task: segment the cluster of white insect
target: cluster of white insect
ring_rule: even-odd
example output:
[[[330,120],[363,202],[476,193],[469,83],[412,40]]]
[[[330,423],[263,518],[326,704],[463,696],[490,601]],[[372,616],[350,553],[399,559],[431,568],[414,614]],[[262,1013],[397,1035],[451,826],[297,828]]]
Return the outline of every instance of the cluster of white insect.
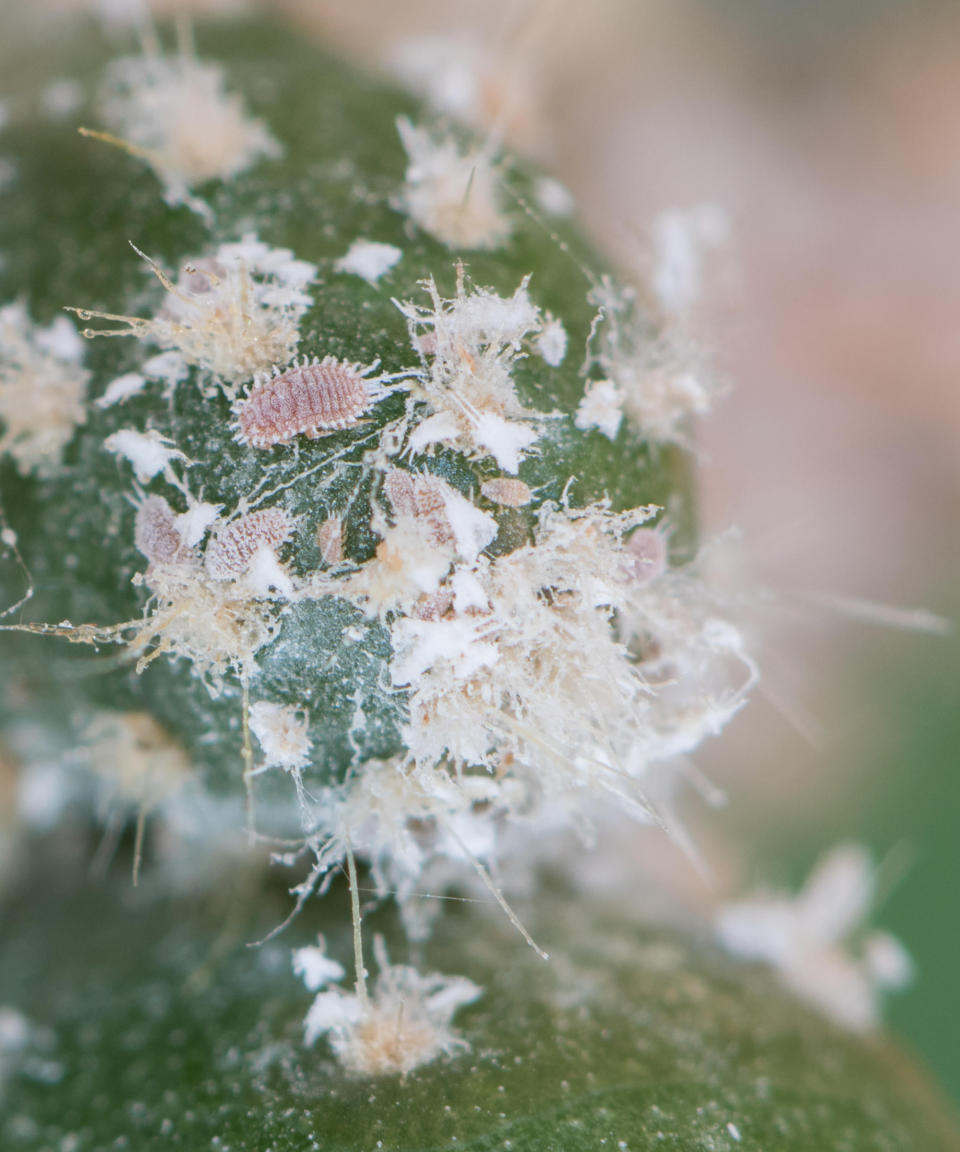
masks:
[[[180,515],[159,495],[142,498],[137,515],[136,544],[150,564],[142,578],[152,598],[128,641],[141,653],[141,666],[163,652],[188,659],[213,693],[220,693],[229,672],[255,685],[258,652],[275,638],[284,603],[312,597],[340,597],[387,626],[393,651],[385,673],[407,702],[403,758],[381,763],[365,761],[341,784],[306,790],[303,777],[317,751],[306,708],[296,702],[256,701],[247,716],[263,760],[255,770],[250,749],[246,779],[278,767],[295,782],[305,846],[316,857],[312,872],[296,890],[299,905],[356,851],[369,861],[377,892],[397,896],[411,934],[424,930],[423,908],[412,898],[425,871],[446,860],[473,867],[502,903],[493,877],[502,827],[546,808],[574,819],[583,790],[605,792],[639,819],[673,825],[670,797],[650,774],[652,764],[690,751],[737,712],[756,675],[735,628],[724,622],[694,572],[669,569],[665,533],[649,526],[656,507],[615,514],[605,505],[540,504],[532,540],[504,555],[491,555],[499,523],[476,499],[495,509],[528,507],[536,495],[515,473],[551,418],[520,403],[512,375],[517,358],[534,354],[556,368],[567,354],[564,326],[532,303],[526,278],[509,298],[468,284],[459,265],[456,295],[448,299],[428,280],[429,306],[400,302],[421,367],[401,375],[409,395],[404,415],[386,428],[363,458],[381,476],[369,526],[381,539],[372,557],[358,564],[345,555],[342,516],[328,513],[315,529],[322,570],[296,574],[277,555],[299,529],[281,506],[261,507],[223,518],[220,508],[193,500],[176,474],[177,449],[153,433],[115,432],[105,446],[129,459],[141,481],[161,475],[189,499]],[[369,370],[328,356],[259,375],[234,406],[236,440],[256,452],[352,429],[390,389]],[[394,1002],[379,990],[369,1001],[331,990],[311,1013],[310,1039],[327,1030],[342,1061],[354,1070],[394,1067],[377,1046]],[[429,457],[435,444],[454,448],[471,458],[492,458],[502,473],[484,480],[478,493],[463,493],[435,472],[397,464],[400,456]],[[449,1049],[442,1027],[430,1042],[405,1038],[403,1070]],[[416,991],[405,976],[399,986],[409,998]]]
[[[573,823],[584,793],[605,793],[643,822],[672,823],[670,797],[650,774],[653,764],[691,751],[738,711],[755,678],[755,666],[693,569],[671,569],[658,507],[614,512],[608,502],[545,501],[518,474],[553,425],[570,431],[571,418],[522,403],[514,375],[518,360],[536,356],[553,372],[566,363],[569,336],[562,320],[534,303],[528,274],[510,295],[471,285],[458,262],[454,296],[444,297],[432,277],[423,283],[428,302],[394,301],[406,320],[417,366],[392,375],[330,355],[294,358],[317,267],[249,234],[196,256],[172,275],[146,259],[167,295],[151,317],[74,310],[117,326],[87,336],[133,335],[153,348],[145,363],[110,382],[95,404],[108,413],[162,380],[167,401],[192,373],[210,407],[210,433],[264,469],[299,458],[299,443],[343,434],[370,499],[326,499],[340,466],[322,452],[284,485],[312,483],[317,513],[294,516],[262,485],[224,507],[193,496],[184,478],[191,463],[173,440],[150,428],[115,427],[103,446],[136,476],[134,542],[147,567],[133,579],[147,594],[142,617],[106,628],[59,626],[74,639],[124,641],[145,667],[160,655],[185,660],[214,697],[241,684],[246,785],[272,768],[289,774],[296,789],[303,847],[315,857],[310,876],[297,887],[298,906],[347,862],[356,893],[354,851],[369,861],[378,894],[396,893],[412,933],[424,929],[411,900],[425,869],[445,860],[470,865],[506,909],[494,879],[502,826],[560,810]],[[379,690],[405,702],[402,755],[384,761],[356,756],[345,780],[305,787],[304,774],[326,765],[316,708],[298,700],[261,698],[259,657],[301,602],[337,597],[388,634],[392,651],[380,670]],[[186,43],[174,59],[148,45],[144,56],[117,61],[108,77],[103,111],[123,148],[148,160],[168,196],[212,215],[192,191],[207,180],[228,178],[279,149],[268,130],[225,91],[222,69],[198,62]],[[455,1010],[480,995],[470,982],[391,965],[381,943],[374,943],[381,975],[367,994],[358,943],[356,993],[332,986],[344,973],[320,948],[299,950],[295,964],[317,997],[305,1021],[308,1044],[325,1034],[342,1064],[356,1073],[404,1072],[462,1045],[449,1025]],[[631,318],[629,297],[604,282],[593,290],[598,312],[574,426],[616,437],[625,418],[652,439],[681,439],[688,416],[706,407],[697,387],[654,363],[659,348]],[[25,471],[53,463],[86,413],[79,338],[67,320],[36,330],[17,304],[0,311],[0,443]],[[499,248],[513,230],[493,143],[470,150],[402,119],[397,124],[410,163],[393,203],[416,226],[456,251]],[[85,733],[90,760],[116,762],[109,779],[119,799],[139,805],[138,860],[145,813],[187,777],[186,754],[145,714],[98,713]],[[400,248],[361,236],[331,268],[376,284],[404,258]],[[471,488],[434,463],[451,450],[484,468]],[[378,545],[361,560],[351,554],[346,526],[360,515]],[[500,519],[525,517],[527,541],[497,552]],[[288,556],[313,533],[320,563],[314,571],[299,570]],[[372,411],[398,388],[408,393],[399,415]],[[543,186],[547,211],[568,211],[556,187]],[[20,412],[26,383],[48,407]],[[154,490],[163,482],[180,511]]]
[[[797,895],[776,894],[760,895],[727,904],[720,909],[716,922],[719,939],[730,952],[746,960],[761,961],[773,966],[786,985],[836,1023],[855,1031],[867,1031],[879,1025],[880,993],[905,986],[913,975],[910,957],[895,938],[884,932],[866,930],[865,921],[875,901],[876,877],[868,852],[858,845],[840,845],[822,859]]]
[[[346,975],[339,964],[327,956],[322,937],[319,944],[294,951],[294,969],[310,991],[317,993],[304,1022],[306,1044],[313,1045],[320,1036],[326,1035],[337,1058],[349,1072],[364,1076],[406,1074],[444,1054],[451,1054],[468,1046],[453,1030],[450,1023],[458,1009],[477,1000],[483,991],[466,978],[420,973],[413,967],[391,964],[382,937],[374,937],[374,951],[379,973],[373,990],[368,993],[362,971],[353,994],[335,986]]]
[[[677,442],[687,445],[692,418],[708,414],[713,402],[713,385],[705,383],[689,356],[675,346],[670,327],[657,331],[636,314],[634,289],[617,287],[605,279],[595,286],[591,295],[598,308],[596,343],[588,358],[589,379],[575,419],[579,429],[596,428],[612,440],[616,437],[624,418],[638,432],[652,442]]]
[[[46,327],[32,324],[23,303],[13,303],[0,308],[0,417],[4,426],[0,441],[0,451],[11,455],[21,473],[48,474],[58,469],[63,451],[77,429],[87,419],[86,396],[89,373],[82,365],[84,348],[76,330],[66,317],[59,317]]]
[[[429,307],[407,301],[397,304],[409,324],[412,344],[419,353],[424,367],[415,384],[414,396],[425,401],[432,412],[417,425],[409,440],[411,453],[423,452],[433,444],[450,444],[473,456],[492,456],[503,471],[516,474],[524,454],[539,437],[535,423],[542,415],[522,407],[511,375],[514,362],[547,333],[547,352],[538,349],[551,366],[558,366],[566,350],[560,322],[544,315],[530,300],[527,277],[508,299],[481,287],[468,292],[462,265],[458,265],[456,296],[444,299],[431,278],[424,286],[432,301]]]
[[[212,180],[225,180],[245,170],[261,157],[277,157],[282,149],[261,120],[248,116],[240,96],[228,92],[222,67],[197,59],[188,38],[183,35],[177,55],[164,55],[153,38],[147,38],[142,55],[118,59],[109,68],[101,99],[103,117],[117,135],[111,140],[148,163],[163,185],[168,203],[185,203],[207,215],[209,211],[203,201],[192,195],[193,188]]]
[[[152,318],[119,315],[84,309],[74,309],[82,320],[105,319],[123,325],[113,329],[84,331],[85,337],[131,335],[175,354],[159,365],[155,359],[144,366],[144,375],[166,379],[172,386],[187,376],[190,365],[200,370],[200,385],[208,395],[218,388],[231,399],[236,396],[239,385],[292,359],[299,340],[299,322],[312,301],[306,290],[318,271],[314,265],[294,258],[290,250],[271,248],[249,233],[239,241],[221,245],[214,253],[186,263],[175,283],[152,260],[145,259],[168,293],[165,302]],[[138,390],[136,381],[125,377],[125,388],[114,381],[106,393],[111,403],[122,398],[127,388]]]
[[[504,197],[494,144],[466,150],[451,136],[437,137],[425,128],[414,126],[408,118],[400,117],[396,123],[409,161],[404,186],[396,202],[416,225],[453,250],[497,249],[506,242],[511,232],[511,223],[504,206]]]
[[[188,512],[177,515],[163,497],[151,494],[138,507],[135,529],[136,546],[150,563],[141,580],[152,594],[142,621],[123,627],[131,634],[130,646],[141,653],[141,668],[164,652],[187,659],[215,696],[223,690],[225,676],[230,672],[245,679],[255,672],[254,655],[277,634],[277,605],[294,593],[291,578],[277,558],[277,549],[289,539],[294,524],[282,507],[265,508],[229,519],[217,519],[217,508],[195,502]],[[213,529],[202,555],[197,546],[209,529]]]

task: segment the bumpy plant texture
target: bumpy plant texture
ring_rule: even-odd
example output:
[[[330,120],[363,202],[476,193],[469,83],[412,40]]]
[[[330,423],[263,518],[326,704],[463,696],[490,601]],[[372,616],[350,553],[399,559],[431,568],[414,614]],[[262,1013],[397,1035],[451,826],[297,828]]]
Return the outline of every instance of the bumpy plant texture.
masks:
[[[439,980],[397,964],[407,949],[388,906],[371,916],[370,928],[383,933],[393,968],[371,988],[377,1010],[365,1037],[351,1015],[350,995],[328,988],[307,1018],[307,1029],[334,1026],[334,1045],[303,1051],[303,1018],[311,997],[287,973],[291,943],[306,974],[330,982],[351,962],[344,885],[293,924],[289,939],[254,949],[243,947],[284,911],[286,895],[235,869],[231,885],[180,900],[130,892],[124,876],[101,888],[53,879],[11,906],[19,932],[0,953],[0,988],[18,990],[17,1010],[0,1011],[0,1139],[4,1149],[109,1149],[230,1148],[237,1152],[370,1152],[376,1150],[639,1152],[669,1148],[692,1152],[943,1152],[957,1148],[956,1132],[942,1104],[888,1041],[850,1036],[782,993],[768,972],[725,959],[704,943],[629,922],[622,909],[586,908],[544,891],[522,914],[552,954],[544,965],[494,910],[461,903],[440,920],[423,956],[424,970],[465,974]],[[400,990],[409,1004],[430,1006],[420,1043],[445,1045],[451,1054],[400,1075],[373,1079],[345,1074],[343,1066],[381,1026],[376,1053],[389,1060],[407,1019],[392,998]],[[327,947],[318,961],[311,922],[323,911]],[[458,1003],[458,1037],[451,1037],[442,1016]]]
[[[227,26],[167,50],[154,38],[121,58],[91,41],[71,42],[69,75],[79,83],[76,123],[43,117],[44,95],[23,75],[3,141],[12,176],[0,218],[0,500],[3,512],[3,727],[29,778],[81,763],[98,779],[113,841],[127,815],[137,815],[136,870],[151,812],[209,839],[245,814],[250,831],[287,838],[287,863],[311,860],[297,907],[356,852],[369,862],[378,892],[407,897],[432,863],[450,858],[488,881],[503,824],[575,819],[584,796],[604,795],[642,820],[670,824],[672,791],[650,767],[690,752],[738,709],[755,675],[750,659],[696,572],[687,468],[688,418],[709,400],[676,350],[663,312],[605,274],[521,165],[416,107],[264,26]],[[350,1013],[368,1021],[400,994],[422,1004],[424,1060],[450,1049],[447,1020],[464,997],[410,970],[350,997],[328,990],[312,1018],[352,1067],[362,1065]]]
[[[712,398],[670,326],[688,296],[690,254],[703,227],[672,229],[650,288],[615,284],[567,223],[568,197],[497,150],[266,25],[226,25],[167,49],[152,35],[134,52],[73,32],[41,62],[0,39],[0,71],[17,95],[0,109],[0,721],[0,885],[17,867],[14,773],[21,821],[52,830],[46,860],[5,906],[0,955],[0,1145],[27,1149],[116,1147],[593,1149],[599,1147],[947,1149],[950,1127],[922,1088],[903,1091],[886,1050],[856,1043],[716,952],[579,911],[543,890],[517,920],[493,879],[504,828],[525,838],[581,819],[594,796],[673,829],[670,770],[735,713],[755,677],[752,661],[697,572],[689,478],[690,421]],[[909,963],[888,937],[867,937],[863,956],[845,951],[870,903],[869,863],[849,851],[827,862],[800,895],[727,907],[719,931],[729,951],[774,963],[792,988],[853,1028],[873,1025],[877,989],[903,980]],[[514,923],[466,904],[431,921],[421,895],[475,872]],[[294,892],[270,890],[251,851],[230,855],[244,822],[295,870]],[[149,891],[73,885],[78,859],[102,873],[116,851]],[[400,909],[373,912],[365,977],[357,857],[365,860],[374,895],[396,894]],[[101,819],[94,832],[63,807],[95,798]],[[512,929],[518,927],[556,954],[548,968]],[[283,942],[270,938],[294,910],[304,912]],[[306,899],[336,887],[322,913]],[[817,989],[798,975],[815,958]],[[338,869],[350,876],[349,916]]]
[[[489,858],[492,822],[548,799],[574,806],[582,788],[605,790],[649,820],[657,811],[642,782],[650,763],[691,750],[738,707],[753,670],[692,569],[684,455],[671,443],[688,410],[683,401],[648,426],[630,414],[662,399],[662,375],[687,373],[654,316],[591,264],[569,226],[545,214],[520,166],[357,80],[307,58],[287,39],[265,54],[259,30],[222,28],[211,42],[230,68],[198,58],[189,43],[166,55],[157,44],[89,72],[86,139],[25,116],[6,129],[18,192],[3,215],[0,367],[7,604],[29,597],[8,619],[84,643],[74,670],[54,679],[36,665],[68,659],[65,647],[9,634],[4,646],[17,670],[5,713],[14,744],[42,709],[63,717],[62,745],[85,748],[94,769],[115,764],[122,792],[157,803],[166,789],[127,780],[126,729],[147,711],[207,785],[263,792],[268,823],[271,798],[298,795],[301,824],[324,872],[352,842],[401,888],[433,852]],[[69,306],[89,344],[84,348],[62,309]],[[657,372],[640,372],[639,353],[659,360]]]

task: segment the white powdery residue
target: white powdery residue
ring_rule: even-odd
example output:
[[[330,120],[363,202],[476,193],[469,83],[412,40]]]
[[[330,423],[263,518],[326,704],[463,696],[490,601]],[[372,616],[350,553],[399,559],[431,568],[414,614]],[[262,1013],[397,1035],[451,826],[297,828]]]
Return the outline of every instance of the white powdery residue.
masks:
[[[125,458],[132,464],[137,479],[143,484],[166,469],[171,460],[184,457],[182,453],[174,447],[172,441],[153,430],[142,433],[132,429],[123,429],[110,435],[104,442],[104,446],[110,453]]]
[[[901,943],[889,933],[881,932],[872,932],[864,942],[864,959],[873,982],[878,988],[895,990],[904,987],[912,981],[914,974],[914,967],[910,955]]]
[[[730,952],[743,959],[766,962],[774,967],[786,985],[836,1023],[856,1032],[870,1031],[879,1025],[879,994],[882,989],[903,987],[911,977],[912,967],[909,958],[898,942],[885,933],[872,933],[863,938],[863,926],[874,898],[875,879],[868,852],[858,845],[840,845],[823,858],[797,896],[782,895],[758,896],[722,905],[715,920],[719,939]]]
[[[448,485],[444,483],[440,493],[443,503],[446,520],[454,536],[458,555],[464,560],[473,561],[496,537],[498,530],[497,522],[493,517],[479,509],[466,498]]]
[[[548,366],[557,367],[562,363],[566,355],[568,340],[566,331],[561,321],[548,313],[536,344],[538,353]]]
[[[250,707],[250,729],[256,737],[264,754],[266,767],[279,767],[289,771],[299,771],[308,764],[310,753],[309,718],[304,709],[261,700]]]
[[[684,571],[651,571],[629,538],[657,509],[641,508],[615,515],[602,503],[577,510],[544,504],[533,543],[493,559],[484,556],[446,577],[436,595],[441,611],[393,621],[391,676],[410,693],[404,740],[420,771],[440,762],[481,767],[520,782],[525,801],[561,802],[582,788],[611,793],[640,820],[654,819],[660,801],[648,784],[652,765],[690,751],[735,715],[753,681],[755,670],[735,630],[718,618],[713,600],[694,575]]]
[[[425,868],[432,862],[448,862],[453,868],[492,860],[497,846],[497,827],[511,804],[522,809],[516,782],[464,771],[454,774],[435,763],[419,768],[393,761],[366,761],[362,772],[342,786],[332,787],[319,797],[315,811],[317,826],[311,845],[317,858],[311,885],[344,861],[349,850],[361,855],[368,861],[377,897],[394,896],[405,913],[413,903]],[[484,733],[473,733],[479,742],[484,740]]]
[[[451,1021],[458,1009],[479,999],[483,990],[465,978],[432,973],[423,975],[410,966],[390,964],[382,937],[376,936],[373,943],[379,972],[370,996],[336,987],[321,986],[304,1021],[305,1042],[309,1047],[325,1034],[337,1059],[348,1073],[360,1076],[405,1075],[439,1057],[468,1049],[469,1045],[452,1030]],[[309,968],[300,971],[304,978],[322,976],[316,957],[311,957]]]
[[[78,111],[83,102],[83,90],[78,82],[65,78],[53,82],[46,87],[41,94],[41,103],[45,112],[51,119],[58,120],[66,119]]]
[[[317,276],[317,265],[297,258],[289,248],[273,248],[259,240],[255,233],[246,233],[240,241],[221,245],[214,259],[217,263],[243,265],[252,273],[266,281],[257,288],[260,303],[274,307],[307,309],[313,300],[306,290]]]
[[[32,324],[22,302],[0,307],[0,415],[4,428],[0,441],[0,452],[9,452],[23,476],[33,472],[48,476],[59,467],[63,451],[77,427],[86,421],[85,396],[90,373],[81,366],[84,345],[71,322],[64,317],[58,317],[47,327]]]
[[[732,1139],[737,1142],[740,1142],[742,1138],[739,1129],[736,1124],[732,1122],[728,1122],[726,1126],[728,1132]]]
[[[226,92],[224,71],[220,65],[200,61],[185,52],[171,57],[152,53],[119,59],[110,66],[101,99],[103,116],[111,129],[145,158],[164,186],[167,202],[201,206],[189,193],[196,186],[211,180],[226,180],[251,167],[259,158],[280,156],[281,147],[262,121],[248,116],[240,96]]]
[[[621,397],[620,406],[630,425],[650,441],[687,443],[691,419],[706,414],[712,406],[714,389],[706,386],[690,368],[689,359],[662,334],[653,338],[642,316],[637,315],[634,296],[630,290],[619,290],[606,280],[590,293],[591,300],[598,305],[599,348],[592,356],[592,360]]]
[[[442,666],[446,675],[461,683],[470,679],[481,669],[494,666],[500,656],[496,644],[484,641],[484,631],[489,628],[488,621],[454,618],[435,621],[402,618],[395,623],[391,631],[391,642],[395,653],[390,664],[391,679],[396,686],[408,686],[419,681],[429,670],[437,671]]]
[[[615,440],[623,418],[623,394],[612,380],[587,381],[583,398],[578,407],[574,420],[576,427],[582,430],[597,428],[611,440]]]
[[[680,316],[696,303],[702,292],[703,266],[706,253],[723,245],[728,239],[729,224],[725,215],[717,206],[708,204],[686,211],[671,210],[663,213],[655,220],[652,231],[654,266],[652,272],[652,285],[660,305],[669,315]]]
[[[102,396],[95,401],[95,406],[100,409],[105,409],[126,400],[142,391],[146,384],[146,378],[138,373],[127,373],[110,382]]]
[[[450,411],[444,411],[433,415],[420,422],[412,432],[409,439],[409,446],[412,455],[419,455],[426,451],[431,445],[456,440],[461,434],[461,425],[457,419],[456,414]]]
[[[390,244],[375,242],[359,238],[353,242],[345,255],[338,260],[334,266],[337,271],[359,276],[373,285],[402,258],[402,250]]]
[[[275,639],[279,629],[278,612],[273,597],[260,597],[241,580],[218,581],[210,578],[200,560],[189,555],[186,560],[152,565],[136,582],[145,584],[152,595],[142,621],[124,630],[128,648],[139,656],[137,671],[141,670],[160,654],[185,659],[213,697],[222,695],[228,675],[249,674],[257,652]]]
[[[529,298],[527,277],[512,295],[506,298],[482,287],[468,292],[462,266],[458,265],[457,294],[452,299],[441,298],[433,279],[424,284],[431,297],[431,307],[423,307],[410,302],[397,303],[408,322],[412,344],[422,358],[423,370],[411,389],[414,396],[427,402],[433,413],[411,432],[411,449],[415,452],[432,443],[447,442],[475,455],[493,455],[504,469],[515,473],[525,450],[537,440],[537,433],[528,421],[537,415],[521,406],[512,377],[513,363],[524,354],[524,346],[542,331],[542,315]]]
[[[175,389],[176,385],[186,379],[189,374],[189,365],[177,351],[168,351],[154,356],[145,361],[142,367],[143,374],[149,379],[161,380],[166,386],[165,391],[169,394]]]
[[[73,323],[64,316],[57,316],[48,328],[36,328],[34,332],[35,341],[42,350],[59,360],[79,364],[84,359],[84,347],[82,339]]]
[[[501,469],[512,474],[516,474],[526,450],[537,441],[537,434],[531,427],[508,420],[492,412],[485,412],[478,415],[473,421],[474,436],[477,444],[494,458]]]
[[[113,30],[124,30],[141,29],[147,26],[147,22],[151,19],[149,0],[87,0],[86,6],[97,15],[104,25]]]
[[[188,496],[188,504],[187,511],[176,516],[173,521],[175,529],[186,548],[194,548],[201,541],[208,530],[217,520],[223,506],[199,501]]]
[[[457,557],[465,553],[473,557],[496,535],[496,522],[474,507],[439,477],[426,473],[411,473],[401,469],[391,469],[384,478],[384,490],[392,517],[392,525],[380,527],[382,538],[374,557],[343,583],[339,592],[372,614],[395,611],[412,612],[422,599],[434,595]]]
[[[76,773],[59,761],[35,761],[21,768],[16,801],[16,814],[23,826],[36,832],[51,833],[61,822],[65,814],[79,799]]]
[[[683,426],[693,417],[705,416],[712,407],[712,395],[691,372],[663,369],[646,372],[642,370],[624,375],[625,402],[624,407],[629,419],[644,434],[656,440],[664,441],[681,439]]]
[[[388,62],[392,70],[403,83],[421,93],[436,112],[473,125],[480,125],[485,118],[484,75],[490,68],[490,61],[477,42],[461,37],[435,35],[401,41],[392,48]]]
[[[453,594],[453,608],[456,613],[461,614],[474,610],[482,612],[487,610],[489,606],[487,595],[482,583],[476,573],[465,567],[460,567],[454,571],[450,579],[450,587]]]
[[[312,301],[305,287],[315,278],[317,266],[294,258],[289,249],[272,249],[248,233],[240,242],[223,244],[212,254],[185,263],[175,284],[151,260],[147,262],[168,292],[164,304],[153,318],[110,315],[91,310],[74,309],[82,319],[103,318],[127,326],[108,330],[87,329],[83,335],[131,335],[169,350],[165,355],[153,357],[143,367],[144,375],[166,381],[168,394],[187,374],[189,364],[201,369],[201,386],[208,395],[218,386],[228,398],[235,399],[239,385],[293,358],[299,339],[299,322]]]
[[[464,152],[452,137],[437,139],[427,130],[415,126],[405,116],[397,119],[398,130],[409,161],[404,185],[397,201],[398,207],[430,235],[455,250],[470,249],[494,249],[503,245],[511,233],[511,224],[504,210],[498,168],[488,148]]]
[[[24,1049],[29,1041],[31,1029],[29,1022],[21,1012],[3,1004],[0,1008],[0,1052],[15,1052]]]
[[[243,583],[253,596],[258,598],[291,600],[295,594],[295,586],[288,570],[281,564],[272,548],[264,546],[258,549],[250,561],[246,571],[243,576]]]
[[[554,178],[548,177],[539,177],[534,186],[534,195],[540,208],[549,215],[558,218],[565,218],[571,215],[575,206],[574,197],[566,187]]]
[[[117,801],[147,809],[169,798],[183,786],[191,771],[191,764],[186,752],[149,713],[137,711],[104,711],[96,712],[84,731],[84,748],[89,766],[104,782],[110,803]]]
[[[346,975],[342,966],[326,954],[324,938],[320,935],[317,946],[307,946],[293,950],[293,972],[302,979],[308,991],[314,992],[319,990],[325,985],[338,982]]]

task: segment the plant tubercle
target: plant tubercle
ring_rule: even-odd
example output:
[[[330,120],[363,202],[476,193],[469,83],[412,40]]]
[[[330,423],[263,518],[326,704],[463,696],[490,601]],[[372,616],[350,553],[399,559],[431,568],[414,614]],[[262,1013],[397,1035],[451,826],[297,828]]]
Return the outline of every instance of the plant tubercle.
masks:
[[[502,843],[519,829],[533,843],[602,799],[679,835],[672,804],[683,759],[740,709],[757,673],[740,635],[699,573],[693,540],[691,419],[709,407],[711,390],[674,323],[670,294],[618,282],[588,249],[556,196],[491,138],[478,139],[404,95],[349,71],[266,26],[236,23],[170,44],[150,33],[139,50],[115,59],[94,37],[78,44],[72,65],[81,77],[75,124],[37,123],[26,97],[4,130],[12,208],[0,214],[0,474],[5,742],[30,774],[70,768],[57,787],[109,795],[112,828],[133,818],[138,872],[172,839],[185,854],[245,829],[292,871],[291,915],[344,868],[351,874],[358,936],[354,992],[339,987],[345,970],[318,945],[296,951],[296,969],[316,998],[304,1024],[308,1044],[324,1035],[350,1072],[408,1071],[462,1045],[451,1017],[483,991],[466,979],[393,963],[376,941],[377,980],[365,981],[356,865],[366,863],[378,898],[395,897],[413,940],[430,932],[416,895],[464,874],[479,878],[512,917],[497,866]]]

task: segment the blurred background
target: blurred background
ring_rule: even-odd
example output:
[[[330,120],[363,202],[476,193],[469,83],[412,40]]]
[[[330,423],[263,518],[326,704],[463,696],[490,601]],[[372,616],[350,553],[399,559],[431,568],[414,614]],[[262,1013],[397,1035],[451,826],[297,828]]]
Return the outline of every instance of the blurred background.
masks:
[[[689,813],[721,894],[761,881],[794,887],[821,853],[839,841],[859,840],[888,862],[875,921],[904,940],[916,963],[916,983],[889,1005],[888,1018],[960,1101],[960,630],[939,636],[880,624],[875,604],[926,609],[955,622],[960,617],[960,11],[955,3],[913,0],[477,0],[262,0],[285,11],[326,44],[427,86],[442,108],[504,133],[511,145],[536,158],[572,193],[587,230],[633,275],[648,271],[656,249],[652,224],[663,212],[721,208],[730,225],[703,256],[703,293],[685,319],[729,393],[699,431],[704,539],[737,532],[716,558],[764,669],[764,691],[698,762],[729,798],[720,813],[693,804]],[[45,0],[92,7],[120,26],[136,14],[135,0]],[[223,0],[165,1],[154,9],[236,7]],[[695,885],[678,853],[674,864],[683,884]]]

